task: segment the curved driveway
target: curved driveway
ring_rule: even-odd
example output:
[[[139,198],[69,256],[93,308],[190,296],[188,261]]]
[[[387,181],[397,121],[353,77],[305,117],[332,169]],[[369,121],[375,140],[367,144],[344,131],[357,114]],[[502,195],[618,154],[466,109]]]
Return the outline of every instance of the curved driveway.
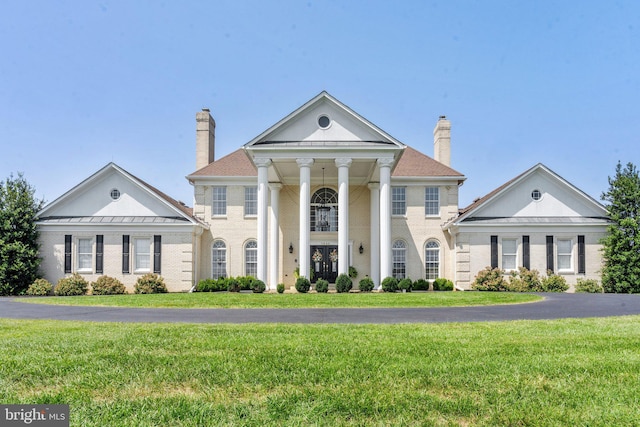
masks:
[[[545,299],[539,302],[510,305],[462,307],[422,308],[376,308],[296,309],[161,309],[46,305],[17,302],[12,298],[0,298],[0,318],[66,320],[112,322],[231,323],[343,323],[347,324],[370,323],[427,323],[554,319],[567,318],[602,317],[640,314],[640,295],[618,294],[565,294],[547,293],[542,295]]]

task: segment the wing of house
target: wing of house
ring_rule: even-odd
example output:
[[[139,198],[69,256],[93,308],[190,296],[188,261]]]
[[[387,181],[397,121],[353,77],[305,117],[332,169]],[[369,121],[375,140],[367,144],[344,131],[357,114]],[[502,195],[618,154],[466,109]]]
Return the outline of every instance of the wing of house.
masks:
[[[146,273],[153,272],[163,275],[169,291],[185,291],[190,289],[194,281],[196,242],[207,226],[193,215],[192,209],[175,200],[111,162],[69,191],[43,208],[39,215],[38,227],[40,232],[41,251],[43,276],[54,284],[62,277],[71,273],[80,273],[90,282],[103,274],[119,279],[131,292],[138,277]]]
[[[599,278],[601,260],[599,240],[605,235],[608,221],[605,207],[554,172],[542,164],[538,164],[461,210],[459,216],[445,226],[455,242],[455,282],[460,288],[469,289],[476,274],[487,266],[511,271],[521,267],[537,270],[544,274],[549,270],[566,277],[568,283],[575,284],[578,277]]]

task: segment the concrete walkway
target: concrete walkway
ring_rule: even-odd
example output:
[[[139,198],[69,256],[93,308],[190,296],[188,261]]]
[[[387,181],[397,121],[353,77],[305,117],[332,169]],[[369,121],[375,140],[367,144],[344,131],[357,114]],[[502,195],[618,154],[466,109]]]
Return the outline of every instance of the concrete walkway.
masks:
[[[355,309],[348,308],[324,309],[163,309],[65,306],[34,304],[18,302],[13,298],[0,298],[0,318],[65,320],[111,322],[120,322],[223,323],[335,323],[352,324],[375,323],[382,324],[407,323],[481,322],[488,321],[529,320],[619,316],[640,314],[640,295],[600,294],[564,294],[549,293],[540,295],[544,297],[543,301],[523,304],[492,306],[438,308],[377,308]]]

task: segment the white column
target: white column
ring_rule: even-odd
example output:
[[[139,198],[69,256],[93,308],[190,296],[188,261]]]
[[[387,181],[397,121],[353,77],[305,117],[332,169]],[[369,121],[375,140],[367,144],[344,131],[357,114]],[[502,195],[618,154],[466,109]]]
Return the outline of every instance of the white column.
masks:
[[[296,160],[300,170],[300,175],[299,226],[299,259],[298,257],[300,277],[304,277],[309,278],[310,264],[310,196],[311,174],[310,169],[315,160],[308,158],[301,158]]]
[[[368,186],[370,190],[370,248],[368,249],[370,254],[370,277],[377,289],[379,288],[381,280],[380,279],[380,194],[379,189],[380,187],[378,183],[370,183]]]
[[[257,279],[267,282],[267,265],[268,225],[268,168],[271,164],[271,159],[253,159],[258,169],[257,214]]]
[[[349,178],[349,169],[352,162],[352,158],[336,158],[335,163],[338,168],[338,274],[348,274],[349,268]]]
[[[270,240],[269,275],[269,282],[266,289],[275,290],[277,286],[279,277],[280,250],[279,245],[279,193],[282,186],[280,183],[273,183],[269,185],[271,193],[271,204],[270,227]]]
[[[381,280],[392,275],[391,218],[391,168],[395,159],[385,158],[377,161],[380,173],[380,265],[380,274]]]

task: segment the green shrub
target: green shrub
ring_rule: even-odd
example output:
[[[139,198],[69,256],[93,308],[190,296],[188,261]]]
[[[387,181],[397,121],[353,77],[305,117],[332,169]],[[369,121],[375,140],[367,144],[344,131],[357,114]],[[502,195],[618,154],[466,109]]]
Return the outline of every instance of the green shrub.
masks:
[[[318,279],[316,283],[316,291],[319,293],[327,293],[329,289],[329,283],[327,280],[323,279]]]
[[[411,279],[407,278],[403,278],[405,279],[400,280],[397,285],[398,289],[406,292],[410,292],[412,288],[413,283]]]
[[[43,278],[39,278],[34,281],[28,288],[26,292],[27,295],[38,296],[43,296],[50,295],[52,292],[53,286],[50,282]]]
[[[226,291],[227,287],[226,278],[222,277],[216,279],[204,279],[198,282],[196,289],[197,292],[213,292]]]
[[[336,291],[339,293],[345,293],[349,292],[352,288],[352,281],[348,274],[343,274],[339,275],[336,281]]]
[[[586,279],[578,278],[575,288],[575,292],[580,293],[603,293],[603,288],[601,284],[597,280],[593,279]]]
[[[542,280],[537,270],[529,270],[521,266],[517,271],[512,271],[508,281],[505,286],[506,286],[507,290],[514,292],[538,292],[542,291]]]
[[[547,277],[542,279],[542,292],[564,292],[569,289],[569,285],[566,283],[566,279],[564,277],[557,275],[552,272],[549,272]]]
[[[359,290],[362,292],[371,292],[374,288],[374,284],[373,280],[369,277],[365,277],[359,281]]]
[[[72,274],[74,275],[60,279],[56,285],[55,290],[55,294],[59,296],[69,296],[86,295],[89,284],[84,278],[77,273]]]
[[[454,287],[454,285],[452,281],[445,278],[438,278],[434,280],[433,285],[433,290],[436,291],[452,291]]]
[[[492,269],[491,267],[487,267],[478,273],[472,285],[472,289],[480,291],[507,291],[507,281],[503,278],[504,271],[498,268]]]
[[[349,266],[348,275],[349,277],[353,279],[357,277],[358,276],[358,272],[356,268],[352,266]]]
[[[398,282],[396,278],[392,277],[387,277],[382,281],[381,286],[383,291],[386,292],[396,292],[398,288]]]
[[[230,292],[240,292],[241,288],[241,283],[237,278],[229,277],[231,278],[227,278],[226,282],[227,286],[227,291]]]
[[[118,279],[108,276],[104,275],[99,277],[96,281],[91,284],[92,290],[92,295],[108,295],[125,294],[126,290],[125,286]]]
[[[164,293],[168,293],[167,288],[162,277],[154,273],[148,273],[138,278],[138,279],[134,287],[134,292],[137,294],[147,294]]]
[[[262,293],[266,290],[266,286],[264,282],[260,280],[256,279],[254,279],[251,284],[253,293]]]
[[[236,279],[240,284],[240,290],[253,290],[253,282],[258,279],[252,276],[244,276],[242,277],[237,277]]]
[[[429,283],[427,280],[423,279],[419,279],[413,283],[413,290],[429,291]]]
[[[302,293],[306,293],[309,291],[310,287],[310,280],[304,277],[300,277],[296,280],[295,285],[295,287],[298,292]]]
[[[277,288],[276,288],[278,293],[280,294],[284,293],[285,289],[285,285],[283,283],[279,283],[278,285],[277,283]]]

